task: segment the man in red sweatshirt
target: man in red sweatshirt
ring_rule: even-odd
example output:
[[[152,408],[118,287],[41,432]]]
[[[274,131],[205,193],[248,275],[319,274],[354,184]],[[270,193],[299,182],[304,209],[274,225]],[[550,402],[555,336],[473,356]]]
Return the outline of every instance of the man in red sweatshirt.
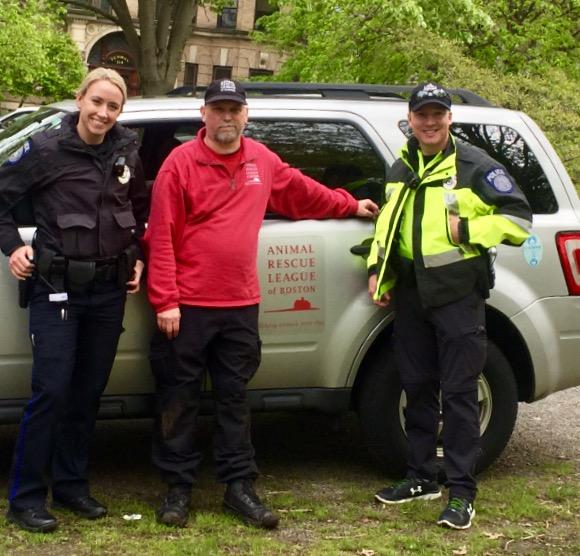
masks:
[[[224,509],[252,525],[268,528],[277,527],[278,517],[264,506],[255,492],[253,484],[258,472],[250,436],[250,413],[246,398],[246,386],[260,364],[260,340],[258,330],[258,307],[260,295],[257,271],[257,251],[258,233],[267,208],[292,219],[307,218],[374,217],[379,208],[369,199],[357,201],[343,189],[331,190],[290,167],[264,145],[242,136],[248,117],[245,92],[239,82],[223,79],[212,82],[207,89],[201,112],[204,125],[195,139],[173,150],[161,168],[153,188],[151,212],[144,243],[149,253],[148,295],[157,317],[158,331],[152,341],[151,362],[157,381],[157,414],[152,457],[168,487],[167,495],[157,513],[158,522],[183,527],[188,519],[192,487],[202,456],[194,442],[195,422],[199,410],[202,381],[206,367],[211,378],[217,425],[214,452],[218,479],[227,485],[224,498]]]

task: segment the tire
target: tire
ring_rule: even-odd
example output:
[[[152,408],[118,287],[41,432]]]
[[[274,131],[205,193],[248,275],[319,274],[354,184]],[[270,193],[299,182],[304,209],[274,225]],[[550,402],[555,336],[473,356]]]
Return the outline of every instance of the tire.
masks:
[[[516,422],[518,409],[518,392],[514,374],[508,361],[501,351],[492,341],[488,341],[488,353],[486,365],[478,386],[478,394],[480,410],[481,442],[481,453],[475,468],[478,473],[489,467],[500,455],[511,437]]]
[[[406,437],[402,424],[404,417],[400,414],[402,394],[402,387],[394,361],[394,356],[390,341],[375,352],[362,378],[362,383],[358,385],[356,406],[367,448],[372,456],[389,475],[397,476],[403,474],[405,470],[406,454]]]
[[[389,342],[376,351],[365,372],[357,389],[356,406],[368,450],[381,467],[390,475],[399,476],[404,474],[407,448],[404,427],[404,410],[406,402],[405,397],[394,361],[393,351]],[[494,343],[489,340],[487,363],[478,385],[478,394],[480,410],[481,441],[480,445],[481,451],[476,467],[476,473],[481,472],[494,462],[504,449],[513,431],[517,416],[518,401],[517,388],[512,370],[507,360]],[[438,454],[441,470],[443,461],[443,449],[439,446]]]

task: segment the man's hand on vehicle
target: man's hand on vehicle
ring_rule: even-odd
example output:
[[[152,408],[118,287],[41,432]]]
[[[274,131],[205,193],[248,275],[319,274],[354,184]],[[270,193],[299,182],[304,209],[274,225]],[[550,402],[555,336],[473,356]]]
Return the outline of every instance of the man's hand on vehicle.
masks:
[[[374,218],[378,214],[379,210],[378,206],[372,200],[368,199],[358,200],[358,206],[356,214],[357,217]]]
[[[391,295],[390,291],[384,293],[379,300],[373,299],[377,288],[377,275],[372,273],[368,280],[368,291],[372,301],[376,305],[382,307],[386,307],[390,305],[391,299]]]
[[[168,339],[173,339],[179,334],[180,320],[181,315],[179,307],[160,312],[157,315],[157,324],[159,329],[166,335]]]
[[[26,245],[18,248],[13,251],[9,258],[9,268],[11,273],[19,280],[24,280],[32,275],[35,266],[32,262],[34,254],[32,247]]]
[[[135,294],[139,292],[140,288],[140,282],[141,278],[144,268],[144,262],[140,260],[137,260],[134,267],[133,271],[133,275],[132,279],[126,282],[127,289],[127,293],[131,294]]]

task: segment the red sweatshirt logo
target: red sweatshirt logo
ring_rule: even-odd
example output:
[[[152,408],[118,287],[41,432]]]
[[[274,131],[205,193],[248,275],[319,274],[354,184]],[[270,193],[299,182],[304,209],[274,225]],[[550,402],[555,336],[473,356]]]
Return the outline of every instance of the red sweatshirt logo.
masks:
[[[259,174],[257,165],[254,163],[247,163],[245,166],[246,176],[245,185],[262,185]]]

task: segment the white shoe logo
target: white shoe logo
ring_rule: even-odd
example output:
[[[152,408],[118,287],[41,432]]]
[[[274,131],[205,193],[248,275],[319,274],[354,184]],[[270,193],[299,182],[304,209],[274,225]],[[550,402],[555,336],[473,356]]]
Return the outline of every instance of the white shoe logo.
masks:
[[[416,493],[420,493],[422,492],[422,488],[423,487],[419,486],[416,488],[411,488],[410,491],[412,495],[415,495]]]

